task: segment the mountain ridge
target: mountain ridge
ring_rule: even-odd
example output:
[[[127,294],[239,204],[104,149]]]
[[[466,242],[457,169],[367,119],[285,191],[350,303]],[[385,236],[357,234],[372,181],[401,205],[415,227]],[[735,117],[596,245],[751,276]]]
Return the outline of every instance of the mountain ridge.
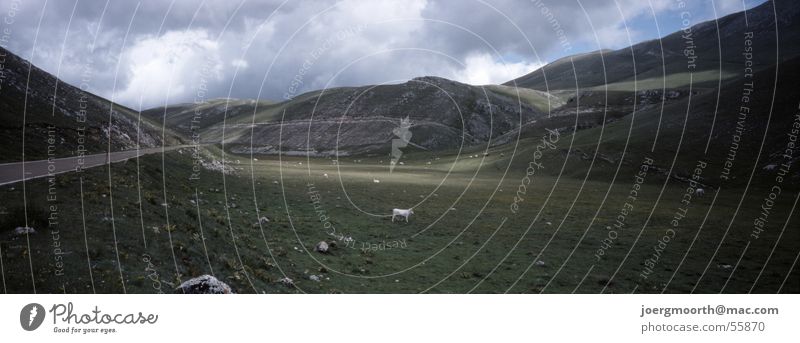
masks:
[[[0,146],[3,152],[1,160],[9,162],[38,159],[67,157],[106,152],[110,146],[113,151],[155,147],[167,144],[180,143],[180,138],[167,129],[163,133],[160,123],[141,118],[138,112],[67,83],[0,46],[0,55],[5,56],[2,72],[2,86],[0,94]]]

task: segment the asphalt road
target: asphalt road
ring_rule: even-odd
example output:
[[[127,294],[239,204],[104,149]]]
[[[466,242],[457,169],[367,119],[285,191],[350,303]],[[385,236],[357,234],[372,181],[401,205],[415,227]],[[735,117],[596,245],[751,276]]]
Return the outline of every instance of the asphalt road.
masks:
[[[132,150],[90,155],[85,155],[81,157],[71,157],[47,160],[28,161],[24,162],[24,177],[23,174],[23,162],[16,162],[0,164],[0,185],[10,184],[22,181],[45,177],[52,175],[70,172],[75,172],[79,168],[86,169],[104,165],[110,163],[123,161],[139,156],[162,152],[161,147],[136,150]],[[175,146],[163,148],[166,152],[167,151],[189,146]]]

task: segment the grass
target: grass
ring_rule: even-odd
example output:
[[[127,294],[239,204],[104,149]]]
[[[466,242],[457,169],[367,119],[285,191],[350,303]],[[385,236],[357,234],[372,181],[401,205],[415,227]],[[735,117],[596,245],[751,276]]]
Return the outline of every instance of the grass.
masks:
[[[545,172],[535,176],[516,215],[509,209],[532,152],[522,147],[515,156],[507,145],[484,157],[458,158],[451,154],[415,153],[390,174],[384,157],[342,159],[336,165],[329,159],[261,157],[255,162],[244,156],[226,156],[237,171],[233,176],[202,169],[200,180],[189,181],[191,159],[186,151],[142,157],[137,174],[136,160],[111,165],[106,167],[56,177],[57,200],[47,202],[47,179],[33,180],[26,185],[29,204],[57,205],[58,224],[26,238],[6,233],[0,239],[6,292],[31,293],[34,281],[39,293],[123,293],[171,292],[178,283],[202,274],[213,274],[240,292],[382,293],[545,292],[600,292],[607,285],[605,292],[660,292],[669,281],[668,292],[747,292],[760,273],[754,292],[776,292],[789,271],[800,241],[797,230],[785,232],[768,264],[766,260],[788,216],[794,194],[784,193],[777,202],[767,231],[757,240],[753,240],[733,277],[725,265],[736,265],[749,234],[763,190],[757,186],[746,193],[745,205],[735,212],[743,190],[731,188],[721,192],[700,231],[713,196],[694,199],[675,236],[661,256],[652,276],[644,280],[638,276],[680,204],[686,185],[656,174],[649,175],[624,229],[600,262],[593,256],[633,185],[632,168],[626,167],[613,185],[600,177],[584,182],[582,177],[557,177],[563,159],[558,150],[546,151]],[[392,223],[388,215],[393,207],[412,207],[416,210],[409,223]],[[22,205],[21,186],[2,188],[7,210]],[[313,246],[321,240],[338,241],[331,254],[314,253]],[[798,274],[790,274],[782,292],[798,292]],[[337,234],[353,238],[349,244],[327,234],[326,222],[333,224]],[[297,288],[287,287],[277,281],[286,276],[294,280]],[[260,215],[272,220],[262,228],[255,225]],[[737,218],[722,241],[733,212]],[[63,272],[59,275],[56,257],[63,258]],[[310,275],[321,275],[321,282],[310,280]]]
[[[527,88],[505,86],[503,85],[489,85],[485,87],[494,92],[511,98],[516,100],[517,99],[543,112],[548,113],[553,110],[564,105],[565,101],[557,96],[546,92]]]
[[[600,91],[608,90],[609,91],[614,91],[655,90],[678,88],[688,88],[691,82],[695,87],[702,85],[716,86],[719,80],[726,81],[737,75],[729,70],[716,70],[706,70],[693,73],[676,73],[670,74],[666,77],[660,76],[641,79],[616,82],[589,88],[589,90]]]

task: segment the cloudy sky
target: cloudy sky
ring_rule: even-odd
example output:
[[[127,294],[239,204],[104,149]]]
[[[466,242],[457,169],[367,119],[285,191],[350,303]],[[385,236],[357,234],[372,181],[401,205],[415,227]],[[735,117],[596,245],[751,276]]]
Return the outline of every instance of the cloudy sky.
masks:
[[[473,84],[501,83],[535,70],[538,66],[564,56],[604,48],[621,48],[643,40],[658,38],[681,28],[681,12],[689,12],[693,24],[756,6],[765,0],[297,0],[148,0],[144,1],[100,0],[0,0],[3,34],[9,38],[3,46],[71,84],[88,86],[88,90],[136,109],[222,97],[280,100],[312,90],[328,87],[402,82],[416,76],[435,75]]]

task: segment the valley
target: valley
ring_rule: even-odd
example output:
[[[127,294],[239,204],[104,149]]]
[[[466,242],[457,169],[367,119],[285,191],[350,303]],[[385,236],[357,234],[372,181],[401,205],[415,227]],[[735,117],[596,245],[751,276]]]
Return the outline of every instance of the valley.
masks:
[[[1,100],[0,270],[4,293],[180,293],[185,281],[209,274],[225,284],[217,292],[264,293],[800,293],[798,210],[800,179],[796,142],[800,126],[797,80],[800,76],[800,53],[796,46],[799,6],[790,4],[773,19],[771,1],[749,10],[750,21],[738,13],[622,49],[596,51],[560,58],[530,73],[499,85],[472,85],[436,76],[419,76],[400,83],[339,87],[310,91],[282,101],[224,98],[134,110],[67,84],[8,51]],[[687,70],[686,33],[691,32],[697,58]],[[750,43],[762,53],[748,59],[739,52]],[[408,220],[391,221],[393,210],[400,210]],[[87,168],[74,168],[85,156],[91,160]],[[760,37],[746,44],[742,37]]]

